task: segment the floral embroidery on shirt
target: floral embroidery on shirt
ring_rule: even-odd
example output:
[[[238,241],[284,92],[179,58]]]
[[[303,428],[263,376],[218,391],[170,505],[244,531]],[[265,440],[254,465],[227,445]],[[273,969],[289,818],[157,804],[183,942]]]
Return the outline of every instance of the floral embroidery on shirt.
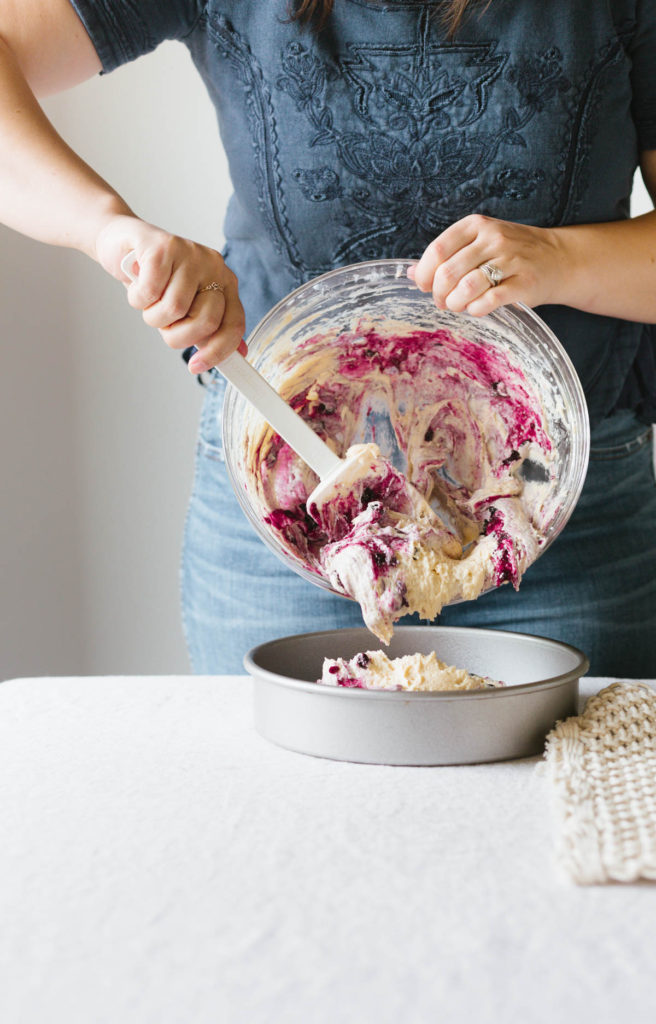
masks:
[[[300,268],[303,264],[296,242],[289,228],[284,191],[279,164],[277,127],[269,88],[263,71],[245,42],[224,17],[207,20],[208,32],[223,55],[229,62],[245,91],[248,124],[254,146],[255,158],[255,173],[257,178],[259,207],[268,227],[270,236],[277,250],[288,262],[291,267]]]
[[[420,46],[351,45],[337,68],[329,68],[302,43],[289,43],[282,56],[278,88],[288,94],[311,127],[309,148],[330,147],[347,174],[339,173],[326,164],[318,168],[297,167],[294,174],[306,198],[314,202],[346,197],[342,217],[350,237],[332,255],[334,260],[365,258],[380,252],[382,237],[403,253],[416,249],[419,240],[427,240],[491,195],[514,203],[526,200],[546,177],[540,168],[498,167],[498,154],[505,147],[528,147],[522,129],[558,95],[571,87],[562,70],[562,57],[556,47],[520,62],[506,70],[505,80],[516,88],[499,114],[482,123],[494,85],[508,64],[508,54],[496,53],[496,43],[427,43]],[[352,87],[353,128],[338,127],[326,96],[329,83],[339,75]]]
[[[519,106],[532,113],[545,111],[546,103],[560,93],[567,92],[572,85],[562,71],[562,55],[557,47],[553,47],[543,53],[531,58],[521,58],[508,72],[508,80],[515,84],[521,98]]]
[[[474,211],[532,223],[566,223],[583,195],[585,166],[599,93],[597,82],[613,55],[600,55],[594,67],[579,68],[555,46],[514,55],[501,50],[496,40],[446,42],[435,35],[425,11],[417,16],[417,38],[391,43],[344,43],[338,56],[328,57],[302,33],[284,46],[276,69],[262,65],[230,22],[222,16],[212,16],[207,28],[242,85],[254,154],[258,204],[267,225],[267,235],[297,282],[343,263],[377,257],[418,255],[426,244],[454,221]]]
[[[337,174],[330,167],[323,166],[313,170],[296,169],[293,173],[293,177],[298,183],[305,197],[314,202],[320,202],[340,197],[343,193]]]

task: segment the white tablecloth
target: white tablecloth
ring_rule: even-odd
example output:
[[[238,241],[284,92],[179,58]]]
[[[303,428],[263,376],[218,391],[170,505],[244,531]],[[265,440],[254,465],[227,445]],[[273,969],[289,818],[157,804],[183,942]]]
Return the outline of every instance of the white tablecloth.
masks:
[[[251,683],[245,676],[17,679],[0,685],[0,1018],[4,1024],[297,1024],[421,1024],[425,1022],[639,1024],[656,1019],[656,885],[576,888],[556,870],[547,783],[539,758],[491,765],[424,769],[357,765],[315,759],[276,748],[257,736],[251,724]],[[598,691],[607,679],[582,681],[583,695]]]

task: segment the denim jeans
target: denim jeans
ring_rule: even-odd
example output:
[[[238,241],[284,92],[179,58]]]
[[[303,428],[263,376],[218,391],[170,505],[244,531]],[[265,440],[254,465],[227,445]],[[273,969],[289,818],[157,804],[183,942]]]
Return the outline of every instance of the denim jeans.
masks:
[[[446,607],[437,621],[443,624],[507,629],[546,636],[572,644],[589,655],[592,675],[656,678],[656,497],[651,430],[628,411],[613,415],[593,432],[590,465],[582,495],[568,524],[549,549],[528,569],[517,593],[508,584],[475,600]],[[288,568],[263,544],[245,517],[230,487],[224,462],[220,418],[225,382],[216,371],[209,376],[197,445],[194,487],[186,520],[182,572],[183,623],[193,672],[202,674],[241,673],[243,655],[255,644],[289,634],[363,624],[358,604],[310,584]],[[400,623],[419,621],[410,615]],[[372,634],[372,647],[380,644]]]

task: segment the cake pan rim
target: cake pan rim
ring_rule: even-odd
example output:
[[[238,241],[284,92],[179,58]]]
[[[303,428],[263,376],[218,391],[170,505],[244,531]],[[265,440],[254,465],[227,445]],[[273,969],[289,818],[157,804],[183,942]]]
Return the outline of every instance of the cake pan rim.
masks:
[[[432,628],[453,632],[515,638],[568,650],[578,658],[578,665],[559,675],[528,683],[511,684],[497,688],[458,691],[450,690],[421,691],[401,690],[380,690],[332,686],[283,675],[262,667],[255,660],[255,654],[265,648],[271,648],[290,641],[359,631],[364,627],[349,627],[345,629],[321,630],[285,636],[255,646],[246,653],[242,662],[250,677],[286,688],[342,699],[409,701],[407,700],[432,700],[453,701],[481,699],[502,699],[537,690],[551,689],[582,678],[589,671],[590,663],[588,657],[578,648],[565,642],[538,635],[508,630],[488,629],[481,627],[436,626]],[[394,631],[399,633],[430,628],[422,626],[400,626]]]

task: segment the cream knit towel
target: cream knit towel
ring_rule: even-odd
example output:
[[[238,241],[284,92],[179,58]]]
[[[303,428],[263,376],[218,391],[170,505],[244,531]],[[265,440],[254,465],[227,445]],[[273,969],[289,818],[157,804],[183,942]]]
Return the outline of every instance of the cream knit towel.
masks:
[[[588,700],[582,714],[559,723],[548,736],[546,749],[547,773],[551,781],[558,831],[556,850],[558,860],[577,884],[592,884],[613,881],[631,882],[640,878],[656,880],[656,693],[649,686],[639,683],[614,683]]]

